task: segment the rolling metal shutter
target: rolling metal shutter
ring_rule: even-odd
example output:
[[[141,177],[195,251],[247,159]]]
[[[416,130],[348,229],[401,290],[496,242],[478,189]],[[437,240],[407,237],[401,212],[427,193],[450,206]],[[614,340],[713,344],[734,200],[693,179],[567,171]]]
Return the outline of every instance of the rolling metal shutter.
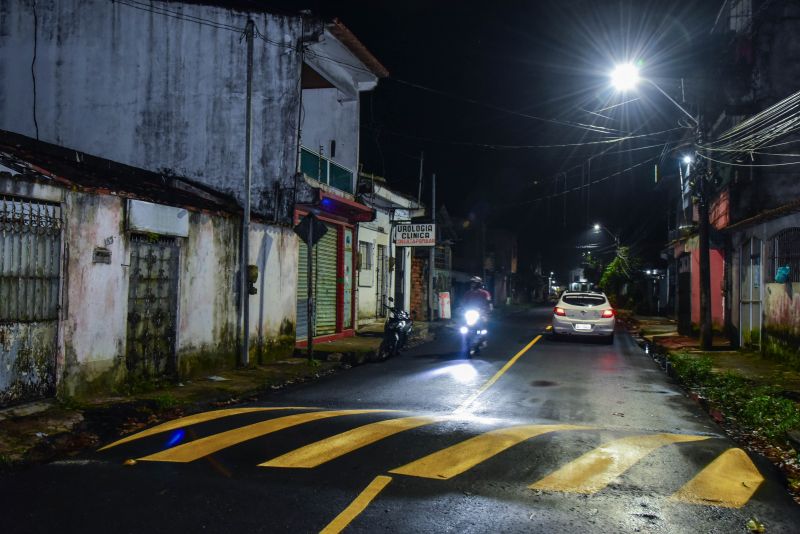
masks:
[[[315,335],[324,335],[334,333],[336,328],[337,311],[336,307],[337,297],[337,270],[338,228],[328,225],[328,231],[316,245],[315,257],[316,279],[316,328]]]

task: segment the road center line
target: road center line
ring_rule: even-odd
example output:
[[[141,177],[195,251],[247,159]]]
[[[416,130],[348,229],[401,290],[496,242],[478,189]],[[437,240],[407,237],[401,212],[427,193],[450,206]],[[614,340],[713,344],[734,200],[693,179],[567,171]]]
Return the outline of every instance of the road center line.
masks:
[[[540,340],[542,336],[538,335],[514,356],[491,378],[477,391],[464,401],[454,412],[456,414],[464,411],[482,394],[489,388],[524,354],[535,344]]]
[[[320,534],[337,534],[346,528],[358,515],[364,511],[371,501],[375,499],[380,492],[391,482],[392,478],[387,476],[377,476],[345,509],[324,528],[320,532]]]

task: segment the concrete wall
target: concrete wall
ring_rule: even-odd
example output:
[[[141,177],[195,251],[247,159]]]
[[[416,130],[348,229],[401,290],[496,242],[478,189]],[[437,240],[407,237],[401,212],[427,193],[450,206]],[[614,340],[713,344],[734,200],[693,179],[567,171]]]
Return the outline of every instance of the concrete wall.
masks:
[[[764,301],[764,351],[800,368],[800,283],[783,284],[773,283],[767,283],[765,287]]]
[[[256,223],[252,223],[249,240],[251,264],[258,265],[259,275],[257,285],[257,294],[249,297],[250,309],[251,361],[262,363],[292,355],[294,349],[296,322],[296,294],[298,267],[297,263],[299,239],[292,230]]]
[[[301,143],[312,151],[318,152],[321,145],[323,155],[330,158],[335,162],[354,172],[357,170],[359,133],[359,100],[343,100],[341,92],[335,88],[323,88],[321,89],[307,89],[303,91],[303,115]],[[336,155],[331,158],[330,150],[331,140],[336,140]]]
[[[61,319],[42,334],[19,330],[20,325],[6,325],[5,339],[15,332],[21,336],[42,338],[30,348],[42,357],[42,371],[54,368],[59,390],[65,395],[80,395],[124,389],[127,376],[126,357],[130,245],[130,235],[126,228],[126,199],[113,195],[86,193],[33,184],[12,178],[2,178],[0,182],[0,193],[62,203],[63,237]],[[189,237],[175,239],[180,249],[176,349],[179,374],[185,376],[233,367],[237,361],[239,315],[237,301],[240,222],[236,217],[206,214],[189,210]],[[250,237],[252,261],[259,266],[258,294],[250,297],[252,361],[257,362],[283,357],[292,352],[294,341],[297,239],[290,230],[254,222]],[[110,264],[93,262],[94,247],[104,247],[111,252]],[[0,390],[9,389],[0,383]]]
[[[380,298],[380,291],[377,278],[377,246],[382,245],[386,247],[387,259],[389,252],[389,232],[391,227],[388,213],[376,209],[376,219],[369,223],[362,223],[358,225],[358,241],[372,243],[372,270],[360,269],[358,275],[358,291],[357,316],[360,324],[365,324],[377,320],[378,299]],[[394,276],[389,276],[386,295],[394,297]],[[386,272],[386,276],[395,274]],[[362,257],[362,267],[365,261]]]
[[[272,194],[274,181],[291,188],[296,164],[300,60],[291,48],[299,38],[300,18],[254,13],[249,14],[218,7],[155,1],[147,3],[155,10],[167,9],[180,15],[176,18],[106,0],[35,0],[38,27],[34,36],[34,0],[0,2],[0,128],[156,172],[170,171],[241,197],[244,168],[246,41],[239,39],[249,17],[254,19],[257,29],[278,45],[255,38],[253,100],[253,210],[270,215],[275,211]],[[199,17],[209,24],[199,24],[179,17]],[[291,211],[285,200],[280,211]],[[31,75],[34,52],[37,58]]]

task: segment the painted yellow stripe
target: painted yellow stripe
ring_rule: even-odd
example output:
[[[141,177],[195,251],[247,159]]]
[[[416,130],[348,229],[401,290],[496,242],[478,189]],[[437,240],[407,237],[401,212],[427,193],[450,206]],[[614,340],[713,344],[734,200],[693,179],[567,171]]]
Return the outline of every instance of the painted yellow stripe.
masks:
[[[407,417],[382,421],[362,426],[328,438],[310,444],[260,464],[263,467],[306,468],[313,468],[356,450],[401,432],[434,423],[446,417]]]
[[[438,479],[449,479],[464,472],[511,447],[531,438],[544,434],[557,431],[590,429],[590,427],[567,425],[523,425],[490,431],[424,457],[420,459],[390,471],[392,473],[420,477]]]
[[[297,414],[264,421],[198,439],[139,459],[145,461],[184,462],[190,462],[209,455],[226,448],[262,436],[301,424],[324,419],[341,416],[390,411],[391,410],[373,410],[366,409],[360,410],[325,411]]]
[[[591,494],[601,490],[647,455],[659,448],[670,444],[705,440],[709,437],[702,436],[671,434],[657,434],[653,435],[634,436],[611,441],[585,454],[528,487],[532,489]]]
[[[357,497],[357,498],[324,528],[320,532],[320,534],[337,534],[346,528],[377,496],[391,481],[391,477],[385,476],[377,476]]]
[[[517,360],[531,348],[535,344],[540,340],[542,336],[538,335],[514,356],[491,378],[477,391],[463,402],[454,412],[455,413],[463,412],[465,410],[483,393],[495,383],[509,368],[515,364]]]
[[[192,425],[225,417],[246,413],[261,412],[281,410],[297,410],[316,409],[309,407],[252,407],[248,408],[243,408],[223,409],[196,414],[163,423],[138,433],[131,435],[98,449],[99,452],[125,443],[156,434]]]
[[[731,448],[724,452],[686,484],[670,497],[674,500],[695,504],[712,505],[733,508],[739,508],[746,504],[764,481],[763,477],[745,452],[737,448]]]

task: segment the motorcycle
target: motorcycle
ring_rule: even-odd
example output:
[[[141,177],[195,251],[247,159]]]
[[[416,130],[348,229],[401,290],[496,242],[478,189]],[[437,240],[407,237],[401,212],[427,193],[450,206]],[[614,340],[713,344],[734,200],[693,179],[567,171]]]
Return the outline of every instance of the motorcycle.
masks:
[[[488,333],[485,318],[478,309],[470,308],[463,312],[462,317],[462,322],[459,331],[462,336],[462,345],[469,357],[473,356],[486,346],[486,337]]]
[[[405,347],[412,331],[413,323],[409,313],[396,307],[384,305],[389,314],[384,325],[384,333],[383,340],[378,350],[378,360],[385,360],[392,356],[397,356],[401,350]],[[389,298],[389,302],[393,302],[393,298]]]

